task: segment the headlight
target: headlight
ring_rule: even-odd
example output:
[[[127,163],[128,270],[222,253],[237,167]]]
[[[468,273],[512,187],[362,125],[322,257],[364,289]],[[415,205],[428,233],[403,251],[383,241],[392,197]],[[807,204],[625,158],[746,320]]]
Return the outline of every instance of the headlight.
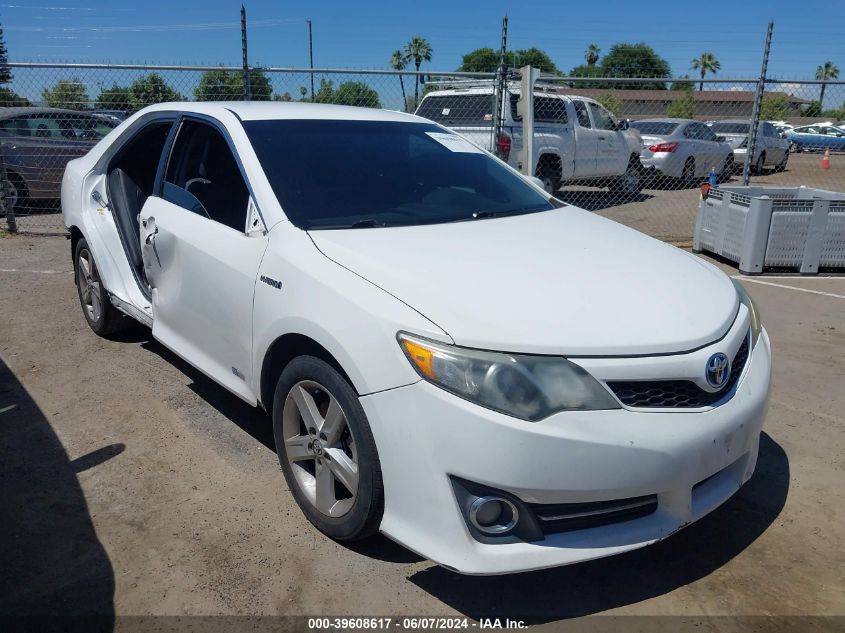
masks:
[[[409,361],[423,378],[447,391],[490,409],[525,420],[538,421],[558,411],[620,409],[620,405],[599,382],[578,365],[560,357],[520,355],[473,350],[440,343],[399,332],[398,340]]]
[[[751,320],[752,344],[752,349],[756,344],[762,328],[760,310],[756,303],[738,280],[731,279],[736,289],[740,302],[746,306],[749,311]]]

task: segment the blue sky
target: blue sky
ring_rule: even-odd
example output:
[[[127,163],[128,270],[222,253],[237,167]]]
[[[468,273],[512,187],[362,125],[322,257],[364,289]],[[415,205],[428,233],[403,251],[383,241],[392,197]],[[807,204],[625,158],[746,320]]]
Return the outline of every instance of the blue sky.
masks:
[[[616,41],[646,41],[670,62],[676,74],[690,72],[689,61],[704,50],[712,50],[722,62],[722,76],[731,77],[752,75],[758,71],[767,19],[775,19],[771,73],[787,79],[810,76],[821,61],[831,59],[845,70],[845,15],[839,12],[828,13],[838,2],[731,1],[677,2],[616,2],[506,1],[462,2],[458,0],[429,0],[425,2],[273,1],[245,1],[249,20],[256,23],[250,31],[250,61],[267,65],[308,66],[306,17],[313,20],[315,40],[315,66],[359,68],[384,68],[391,52],[416,34],[426,37],[435,49],[431,69],[452,70],[460,64],[461,54],[480,46],[498,47],[501,16],[508,13],[512,48],[535,45],[548,51],[560,68],[567,69],[581,62],[585,46],[594,41],[606,50]],[[21,0],[0,4],[0,14],[11,59],[40,61],[57,60],[134,62],[238,63],[240,54],[237,24],[240,3],[221,0],[144,0],[129,2],[117,0]],[[819,19],[829,13],[831,20]]]
[[[255,64],[304,67],[308,65],[306,17],[313,20],[316,67],[385,68],[391,53],[417,34],[427,38],[435,51],[429,70],[454,70],[460,63],[462,54],[480,46],[499,46],[501,17],[508,14],[510,48],[537,46],[547,51],[564,72],[583,61],[584,48],[593,41],[606,52],[614,42],[647,42],[670,62],[675,75],[690,73],[690,60],[707,49],[722,61],[721,77],[746,77],[758,74],[767,20],[776,20],[769,75],[785,80],[812,77],[818,64],[831,59],[845,72],[845,19],[836,2],[720,0],[697,2],[651,0],[647,2],[492,0],[481,2],[430,0],[424,2],[253,0],[245,2],[251,27],[249,33],[250,61]],[[240,63],[239,2],[220,0],[15,0],[0,3],[0,15],[11,60],[148,63],[234,64]]]

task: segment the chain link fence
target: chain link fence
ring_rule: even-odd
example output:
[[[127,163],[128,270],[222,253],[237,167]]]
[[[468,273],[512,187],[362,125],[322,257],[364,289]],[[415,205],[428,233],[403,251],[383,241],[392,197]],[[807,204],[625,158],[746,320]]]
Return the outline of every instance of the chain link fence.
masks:
[[[502,80],[494,73],[427,73],[322,69],[254,68],[248,75],[252,100],[297,101],[363,106],[415,112],[457,131],[527,174],[535,176],[560,199],[603,215],[680,246],[691,244],[700,186],[714,172],[718,182],[739,184],[748,152],[751,117],[759,79],[727,79],[713,80],[545,76],[513,70]],[[83,154],[130,113],[153,103],[180,100],[239,100],[245,98],[244,74],[240,68],[225,67],[10,63],[14,81],[0,91],[0,169],[6,221],[0,220],[0,228],[35,233],[63,233],[59,202],[62,173],[67,162]],[[750,161],[752,183],[780,186],[801,185],[845,192],[845,82],[765,81],[755,152]]]

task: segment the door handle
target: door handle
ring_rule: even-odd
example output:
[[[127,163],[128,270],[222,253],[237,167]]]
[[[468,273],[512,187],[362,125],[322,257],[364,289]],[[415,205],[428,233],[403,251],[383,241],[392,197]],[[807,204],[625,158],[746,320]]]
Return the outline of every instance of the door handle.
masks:
[[[601,141],[605,141],[606,139],[606,137],[599,137],[597,138]]]

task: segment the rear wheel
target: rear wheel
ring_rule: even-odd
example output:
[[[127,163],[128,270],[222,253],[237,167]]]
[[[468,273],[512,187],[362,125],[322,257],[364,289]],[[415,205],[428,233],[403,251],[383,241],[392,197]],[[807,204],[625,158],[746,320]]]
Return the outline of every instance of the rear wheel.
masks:
[[[7,174],[7,185],[5,193],[6,208],[13,211],[18,211],[25,207],[28,196],[28,190],[25,182],[22,177],[14,172],[9,171]]]
[[[111,305],[108,293],[102,283],[96,262],[85,239],[80,239],[76,244],[74,260],[75,268],[75,278],[80,302],[86,322],[95,333],[101,336],[106,336],[117,331],[123,327],[127,320],[118,310]]]
[[[732,154],[729,154],[725,160],[720,179],[723,182],[728,182],[733,174],[735,169],[735,164],[734,159]]]
[[[643,177],[641,165],[638,157],[632,156],[630,160],[623,176],[611,182],[609,189],[612,192],[623,195],[625,197],[633,197],[637,196],[641,193],[643,184]]]
[[[544,190],[548,193],[553,195],[557,192],[561,185],[562,170],[559,159],[557,157],[549,155],[540,156],[537,166],[536,175],[543,183]]]
[[[275,391],[272,416],[275,442],[278,456],[288,487],[305,516],[316,528],[333,539],[349,541],[362,539],[377,532],[383,512],[383,487],[379,458],[370,427],[355,391],[339,372],[323,360],[309,356],[301,356],[290,362],[281,374]]]
[[[683,187],[692,187],[695,183],[695,159],[689,156],[685,162],[680,179]]]

